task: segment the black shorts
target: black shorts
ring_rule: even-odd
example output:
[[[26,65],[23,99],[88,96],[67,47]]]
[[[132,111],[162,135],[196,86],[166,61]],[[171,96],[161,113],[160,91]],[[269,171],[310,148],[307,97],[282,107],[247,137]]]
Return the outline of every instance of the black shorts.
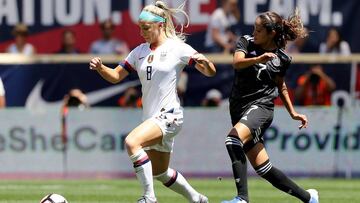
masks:
[[[233,126],[237,124],[239,122],[245,125],[249,128],[253,138],[252,141],[247,142],[244,146],[244,150],[247,151],[252,148],[255,144],[259,142],[263,143],[263,136],[266,129],[271,125],[273,118],[274,108],[263,105],[252,104],[245,108],[240,111],[231,112],[231,118]]]

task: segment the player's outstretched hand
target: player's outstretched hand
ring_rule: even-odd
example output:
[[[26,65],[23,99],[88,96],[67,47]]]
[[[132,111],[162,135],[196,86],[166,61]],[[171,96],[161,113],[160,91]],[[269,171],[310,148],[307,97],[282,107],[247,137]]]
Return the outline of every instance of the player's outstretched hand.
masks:
[[[90,69],[93,70],[97,70],[101,69],[102,65],[102,62],[100,58],[98,57],[94,57],[96,58],[91,59],[89,66]]]
[[[267,52],[259,56],[258,57],[259,63],[265,63],[270,60],[276,57],[277,57],[275,53],[269,52]]]
[[[299,114],[295,113],[292,118],[295,120],[300,120],[301,122],[301,126],[300,124],[299,129],[306,128],[307,128],[308,124],[308,120],[306,116],[307,115]]]

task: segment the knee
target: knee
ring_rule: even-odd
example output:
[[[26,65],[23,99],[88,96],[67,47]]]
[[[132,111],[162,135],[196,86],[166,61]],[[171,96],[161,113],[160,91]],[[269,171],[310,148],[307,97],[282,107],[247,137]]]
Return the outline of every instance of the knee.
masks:
[[[163,183],[167,181],[168,177],[167,172],[168,174],[168,170],[167,170],[164,172],[156,174],[154,172],[153,175],[154,179],[155,179]]]
[[[128,136],[126,137],[124,142],[126,147],[129,152],[129,150],[131,151],[136,148],[140,146],[140,145],[137,141],[133,136]]]
[[[228,135],[228,137],[230,136],[235,137],[241,140],[243,143],[247,143],[248,141],[252,140],[253,135],[252,137],[251,129],[244,124],[239,122],[231,129]]]
[[[246,164],[246,155],[244,149],[243,150],[244,145],[242,141],[237,137],[232,135],[228,135],[225,142],[226,147],[229,155],[233,163],[234,162],[239,161],[244,164],[245,162]]]
[[[230,134],[228,135],[227,136],[225,140],[225,144],[227,147],[230,146],[238,146],[242,148],[243,147],[243,143],[237,135]]]

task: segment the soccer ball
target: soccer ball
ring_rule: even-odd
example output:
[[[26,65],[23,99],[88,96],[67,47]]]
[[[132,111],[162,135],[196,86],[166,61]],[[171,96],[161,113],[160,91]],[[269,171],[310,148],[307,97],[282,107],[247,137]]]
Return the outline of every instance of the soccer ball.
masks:
[[[41,203],[68,203],[68,201],[62,196],[58,194],[49,194],[47,195],[43,198],[42,199],[40,202]]]

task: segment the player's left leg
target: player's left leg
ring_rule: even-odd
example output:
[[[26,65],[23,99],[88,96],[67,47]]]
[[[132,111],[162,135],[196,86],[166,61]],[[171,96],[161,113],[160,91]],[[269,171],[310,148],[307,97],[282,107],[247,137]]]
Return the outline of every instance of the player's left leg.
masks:
[[[311,198],[309,202],[310,203],[319,203],[319,195],[317,190],[313,189],[307,189],[309,190],[305,190],[310,193]]]
[[[158,143],[160,143],[162,139],[162,132],[157,124],[150,120],[146,120],[129,133],[125,140],[125,144],[129,155],[134,167],[137,178],[140,182],[143,188],[143,197],[138,200],[138,202],[156,203],[156,199],[153,186],[153,181],[152,164],[150,159],[148,155],[143,148],[144,147]]]
[[[161,182],[170,189],[183,196],[190,202],[206,203],[208,202],[207,198],[196,191],[187,181],[180,172],[173,169],[169,168],[170,152],[162,152],[154,150],[148,150],[147,153],[152,161],[153,171],[154,177]]]
[[[241,109],[231,109],[231,115],[232,125],[234,126],[228,135],[225,142],[227,150],[232,162],[232,168],[238,194],[235,198],[229,201],[222,201],[222,203],[244,203],[249,202],[247,180],[247,167],[246,152],[253,147],[255,143],[261,140],[261,137],[259,137],[264,127],[270,124],[272,120],[273,109],[260,105],[253,105],[247,106]]]
[[[163,183],[168,187],[174,191],[182,195],[186,198],[191,202],[207,203],[207,198],[195,191],[186,180],[180,173],[172,169],[168,168],[169,166],[170,155],[172,151],[174,142],[174,138],[180,130],[183,123],[183,112],[181,108],[175,108],[173,109],[163,109],[158,116],[149,119],[154,122],[161,129],[162,135],[160,142],[150,146],[143,148],[146,150],[149,157],[152,163],[153,173],[155,178]],[[200,199],[206,199],[206,201],[200,201]]]
[[[296,197],[302,201],[306,203],[310,202],[310,193],[300,187],[286,176],[283,172],[273,166],[272,165],[269,159],[269,157],[264,147],[263,143],[259,142],[247,152],[247,156],[250,162],[254,168],[257,174],[268,181],[275,187],[291,195]]]

